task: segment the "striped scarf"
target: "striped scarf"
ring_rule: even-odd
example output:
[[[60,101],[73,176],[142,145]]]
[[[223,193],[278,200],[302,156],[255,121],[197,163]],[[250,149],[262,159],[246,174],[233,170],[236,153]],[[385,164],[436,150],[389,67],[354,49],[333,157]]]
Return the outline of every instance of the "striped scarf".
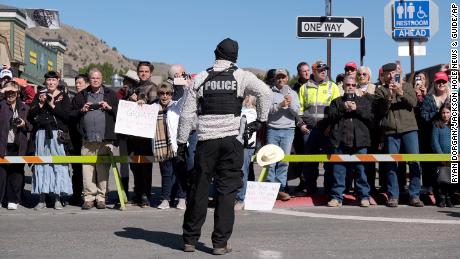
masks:
[[[159,162],[173,158],[174,154],[172,148],[171,141],[168,135],[167,120],[167,110],[162,108],[160,104],[160,109],[158,113],[157,120],[156,129],[156,133],[153,145],[154,153],[154,158],[156,162]]]

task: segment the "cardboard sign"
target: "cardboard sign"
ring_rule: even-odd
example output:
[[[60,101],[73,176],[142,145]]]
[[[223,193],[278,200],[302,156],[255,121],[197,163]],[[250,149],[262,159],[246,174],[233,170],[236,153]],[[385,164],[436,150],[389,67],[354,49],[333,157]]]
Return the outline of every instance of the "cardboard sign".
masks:
[[[244,210],[272,210],[276,200],[279,191],[280,183],[258,182],[248,181],[244,203]]]
[[[157,117],[159,109],[159,105],[140,105],[135,102],[126,101],[120,100],[118,106],[115,128],[115,132],[127,135],[137,136],[141,137],[155,139]]]

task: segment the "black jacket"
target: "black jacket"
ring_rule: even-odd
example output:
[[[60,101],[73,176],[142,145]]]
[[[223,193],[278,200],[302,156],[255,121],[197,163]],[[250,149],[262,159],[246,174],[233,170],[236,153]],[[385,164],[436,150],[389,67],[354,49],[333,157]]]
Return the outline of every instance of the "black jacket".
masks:
[[[356,96],[352,99],[356,104],[357,108],[355,111],[347,112],[344,105],[345,97],[341,96],[333,100],[330,106],[328,118],[331,125],[331,141],[333,146],[337,147],[341,145],[348,147],[358,147],[356,148],[368,147],[371,145],[370,132],[369,128],[371,128],[373,123],[372,105],[367,98]]]
[[[104,86],[102,86],[104,93],[103,100],[109,104],[113,109],[110,111],[105,111],[105,135],[104,140],[116,140],[117,138],[114,130],[118,104],[118,99],[114,91]],[[71,117],[77,120],[77,128],[81,136],[86,137],[86,132],[84,122],[84,117],[85,113],[80,111],[81,109],[87,102],[88,93],[92,90],[90,86],[77,94],[72,102],[72,106]]]
[[[21,101],[17,99],[16,106],[18,112],[18,116],[26,122],[26,126],[21,128],[16,129],[15,134],[15,144],[17,144],[19,148],[18,155],[25,155],[27,151],[28,145],[27,133],[32,130],[32,125],[28,122],[27,117],[28,117],[29,107]],[[13,116],[13,111],[10,105],[5,100],[1,100],[0,103],[0,157],[7,155],[8,133],[10,129],[11,125],[11,119]]]
[[[51,126],[51,129],[56,130],[58,129],[68,133],[68,127],[69,115],[71,106],[70,104],[70,100],[67,94],[61,91],[55,98],[55,109],[51,108],[47,102],[41,108],[39,105],[39,94],[37,94],[31,104],[29,114],[29,120],[34,126],[34,131],[47,128],[48,122]]]

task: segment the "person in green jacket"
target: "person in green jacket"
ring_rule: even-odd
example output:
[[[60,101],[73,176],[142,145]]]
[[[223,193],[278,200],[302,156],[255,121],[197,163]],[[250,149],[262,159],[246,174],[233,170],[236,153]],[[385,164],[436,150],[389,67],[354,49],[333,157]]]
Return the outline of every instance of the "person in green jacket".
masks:
[[[380,125],[384,134],[384,152],[391,154],[396,154],[400,153],[402,144],[406,153],[415,154],[419,154],[418,128],[414,112],[414,108],[417,104],[417,99],[414,88],[409,84],[402,83],[401,74],[397,72],[397,65],[394,63],[388,63],[383,66],[384,85],[376,90],[375,99],[377,110],[381,118]],[[397,162],[390,162],[385,165],[387,176],[388,202],[387,207],[397,207],[399,200],[399,190],[397,174]],[[409,162],[410,177],[409,192],[410,199],[409,205],[417,207],[425,206],[419,197],[421,187],[420,178],[420,166],[418,162]]]

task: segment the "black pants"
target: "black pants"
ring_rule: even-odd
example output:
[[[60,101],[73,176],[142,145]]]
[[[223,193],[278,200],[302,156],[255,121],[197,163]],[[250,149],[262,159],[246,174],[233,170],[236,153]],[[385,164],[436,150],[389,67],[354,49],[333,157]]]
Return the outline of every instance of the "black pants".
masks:
[[[232,233],[235,218],[234,209],[234,204],[237,191],[242,185],[243,146],[234,136],[225,138],[203,141],[198,142],[195,160],[195,171],[192,176],[191,185],[191,190],[184,217],[183,228],[183,237],[184,243],[195,245],[200,237],[202,225],[204,224],[206,217],[208,202],[208,187],[213,178],[216,189],[216,204],[214,216],[214,230],[212,234],[212,239],[213,247],[218,248],[225,247]]]
[[[81,200],[83,186],[82,165],[83,164],[72,164],[72,182],[73,196],[75,200]],[[77,141],[79,142],[73,143],[73,147],[74,147],[70,153],[71,155],[80,156],[81,154],[81,148],[82,144],[81,141]]]
[[[134,178],[134,191],[138,200],[144,193],[147,197],[151,197],[152,182],[152,163],[146,163],[142,164],[136,163],[131,163],[130,168],[132,171]],[[138,137],[133,137],[128,140],[128,153],[135,155],[152,156],[153,154],[152,148],[151,139],[144,138]]]
[[[21,203],[21,196],[23,188],[24,176],[24,164],[0,164],[0,202]],[[14,144],[7,144],[7,155],[12,156],[18,156],[18,146]],[[6,195],[6,199],[4,199]]]

